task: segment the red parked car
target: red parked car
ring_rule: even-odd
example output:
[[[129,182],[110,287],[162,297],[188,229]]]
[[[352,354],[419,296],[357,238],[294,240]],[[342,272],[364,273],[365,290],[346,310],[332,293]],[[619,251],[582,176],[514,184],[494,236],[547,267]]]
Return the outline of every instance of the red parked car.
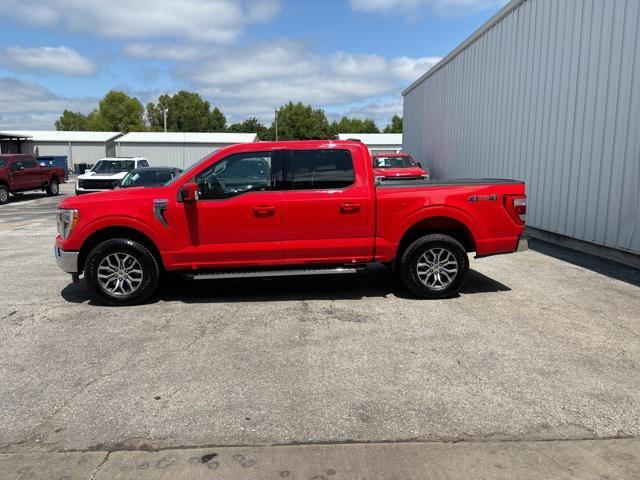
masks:
[[[60,267],[77,279],[82,272],[98,298],[109,304],[124,305],[142,302],[155,291],[161,271],[182,272],[194,279],[346,273],[355,272],[372,261],[396,266],[408,288],[419,297],[436,298],[452,295],[463,286],[469,266],[467,252],[475,252],[478,257],[514,252],[527,246],[522,240],[525,210],[525,184],[516,180],[402,181],[375,183],[368,148],[358,141],[307,141],[303,142],[258,142],[225,147],[190,167],[164,186],[127,188],[64,199],[59,206],[55,256]]]
[[[414,160],[409,154],[400,152],[401,153],[376,153],[372,155],[373,167],[373,173],[375,177],[382,177],[386,179],[430,179],[430,174],[427,169],[423,169],[421,165]]]
[[[27,154],[0,154],[0,204],[6,204],[9,200],[9,194],[18,195],[25,191],[36,190],[44,190],[49,196],[54,196],[59,194],[59,183],[65,183],[65,170],[61,167],[56,167],[40,166],[33,155]]]

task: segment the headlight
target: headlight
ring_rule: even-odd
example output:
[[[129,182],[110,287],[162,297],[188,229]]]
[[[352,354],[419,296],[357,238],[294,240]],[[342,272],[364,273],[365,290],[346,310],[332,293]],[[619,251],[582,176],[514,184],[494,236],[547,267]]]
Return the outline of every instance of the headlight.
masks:
[[[58,209],[56,213],[57,221],[57,231],[65,241],[69,237],[72,231],[78,222],[79,216],[78,210],[74,209]]]

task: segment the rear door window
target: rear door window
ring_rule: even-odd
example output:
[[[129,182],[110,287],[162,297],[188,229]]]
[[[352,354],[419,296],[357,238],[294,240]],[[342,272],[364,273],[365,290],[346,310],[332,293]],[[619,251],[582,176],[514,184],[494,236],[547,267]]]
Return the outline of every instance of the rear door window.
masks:
[[[25,168],[35,168],[37,165],[34,159],[26,159],[24,160]]]
[[[296,190],[321,189],[340,189],[348,187],[354,183],[355,179],[352,157],[348,150],[326,149],[322,150],[297,150],[289,151],[289,158],[286,184],[290,188]]]

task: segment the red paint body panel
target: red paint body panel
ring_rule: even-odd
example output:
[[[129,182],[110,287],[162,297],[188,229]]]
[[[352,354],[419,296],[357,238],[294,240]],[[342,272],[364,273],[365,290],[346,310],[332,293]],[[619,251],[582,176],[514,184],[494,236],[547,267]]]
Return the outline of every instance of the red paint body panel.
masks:
[[[184,270],[291,265],[361,263],[392,260],[405,233],[422,222],[453,222],[466,228],[478,256],[514,252],[524,227],[505,209],[504,195],[524,196],[524,183],[504,182],[493,185],[486,182],[446,185],[434,182],[375,187],[371,158],[365,145],[352,141],[308,141],[304,142],[264,142],[236,145],[218,150],[208,158],[191,167],[185,174],[165,187],[120,189],[78,197],[65,198],[59,208],[78,209],[79,222],[66,241],[58,236],[55,243],[63,250],[78,251],[91,234],[108,227],[127,227],[146,235],[159,251],[165,268],[169,270]],[[218,200],[179,201],[179,192],[184,184],[192,182],[196,175],[234,153],[334,148],[350,151],[356,175],[353,184],[341,189],[309,190],[253,191]],[[154,200],[166,200],[164,215],[168,226],[163,225],[154,212]],[[474,195],[481,201],[469,201]]]

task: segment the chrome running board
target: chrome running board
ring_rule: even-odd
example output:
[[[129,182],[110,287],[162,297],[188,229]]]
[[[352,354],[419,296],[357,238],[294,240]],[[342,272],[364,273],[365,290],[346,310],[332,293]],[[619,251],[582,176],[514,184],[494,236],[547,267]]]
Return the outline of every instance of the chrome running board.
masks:
[[[293,276],[316,275],[349,274],[359,273],[364,268],[350,267],[340,267],[338,268],[330,268],[275,270],[251,271],[219,272],[193,273],[183,274],[183,276],[189,279],[194,280],[229,279],[250,278],[277,277]]]

